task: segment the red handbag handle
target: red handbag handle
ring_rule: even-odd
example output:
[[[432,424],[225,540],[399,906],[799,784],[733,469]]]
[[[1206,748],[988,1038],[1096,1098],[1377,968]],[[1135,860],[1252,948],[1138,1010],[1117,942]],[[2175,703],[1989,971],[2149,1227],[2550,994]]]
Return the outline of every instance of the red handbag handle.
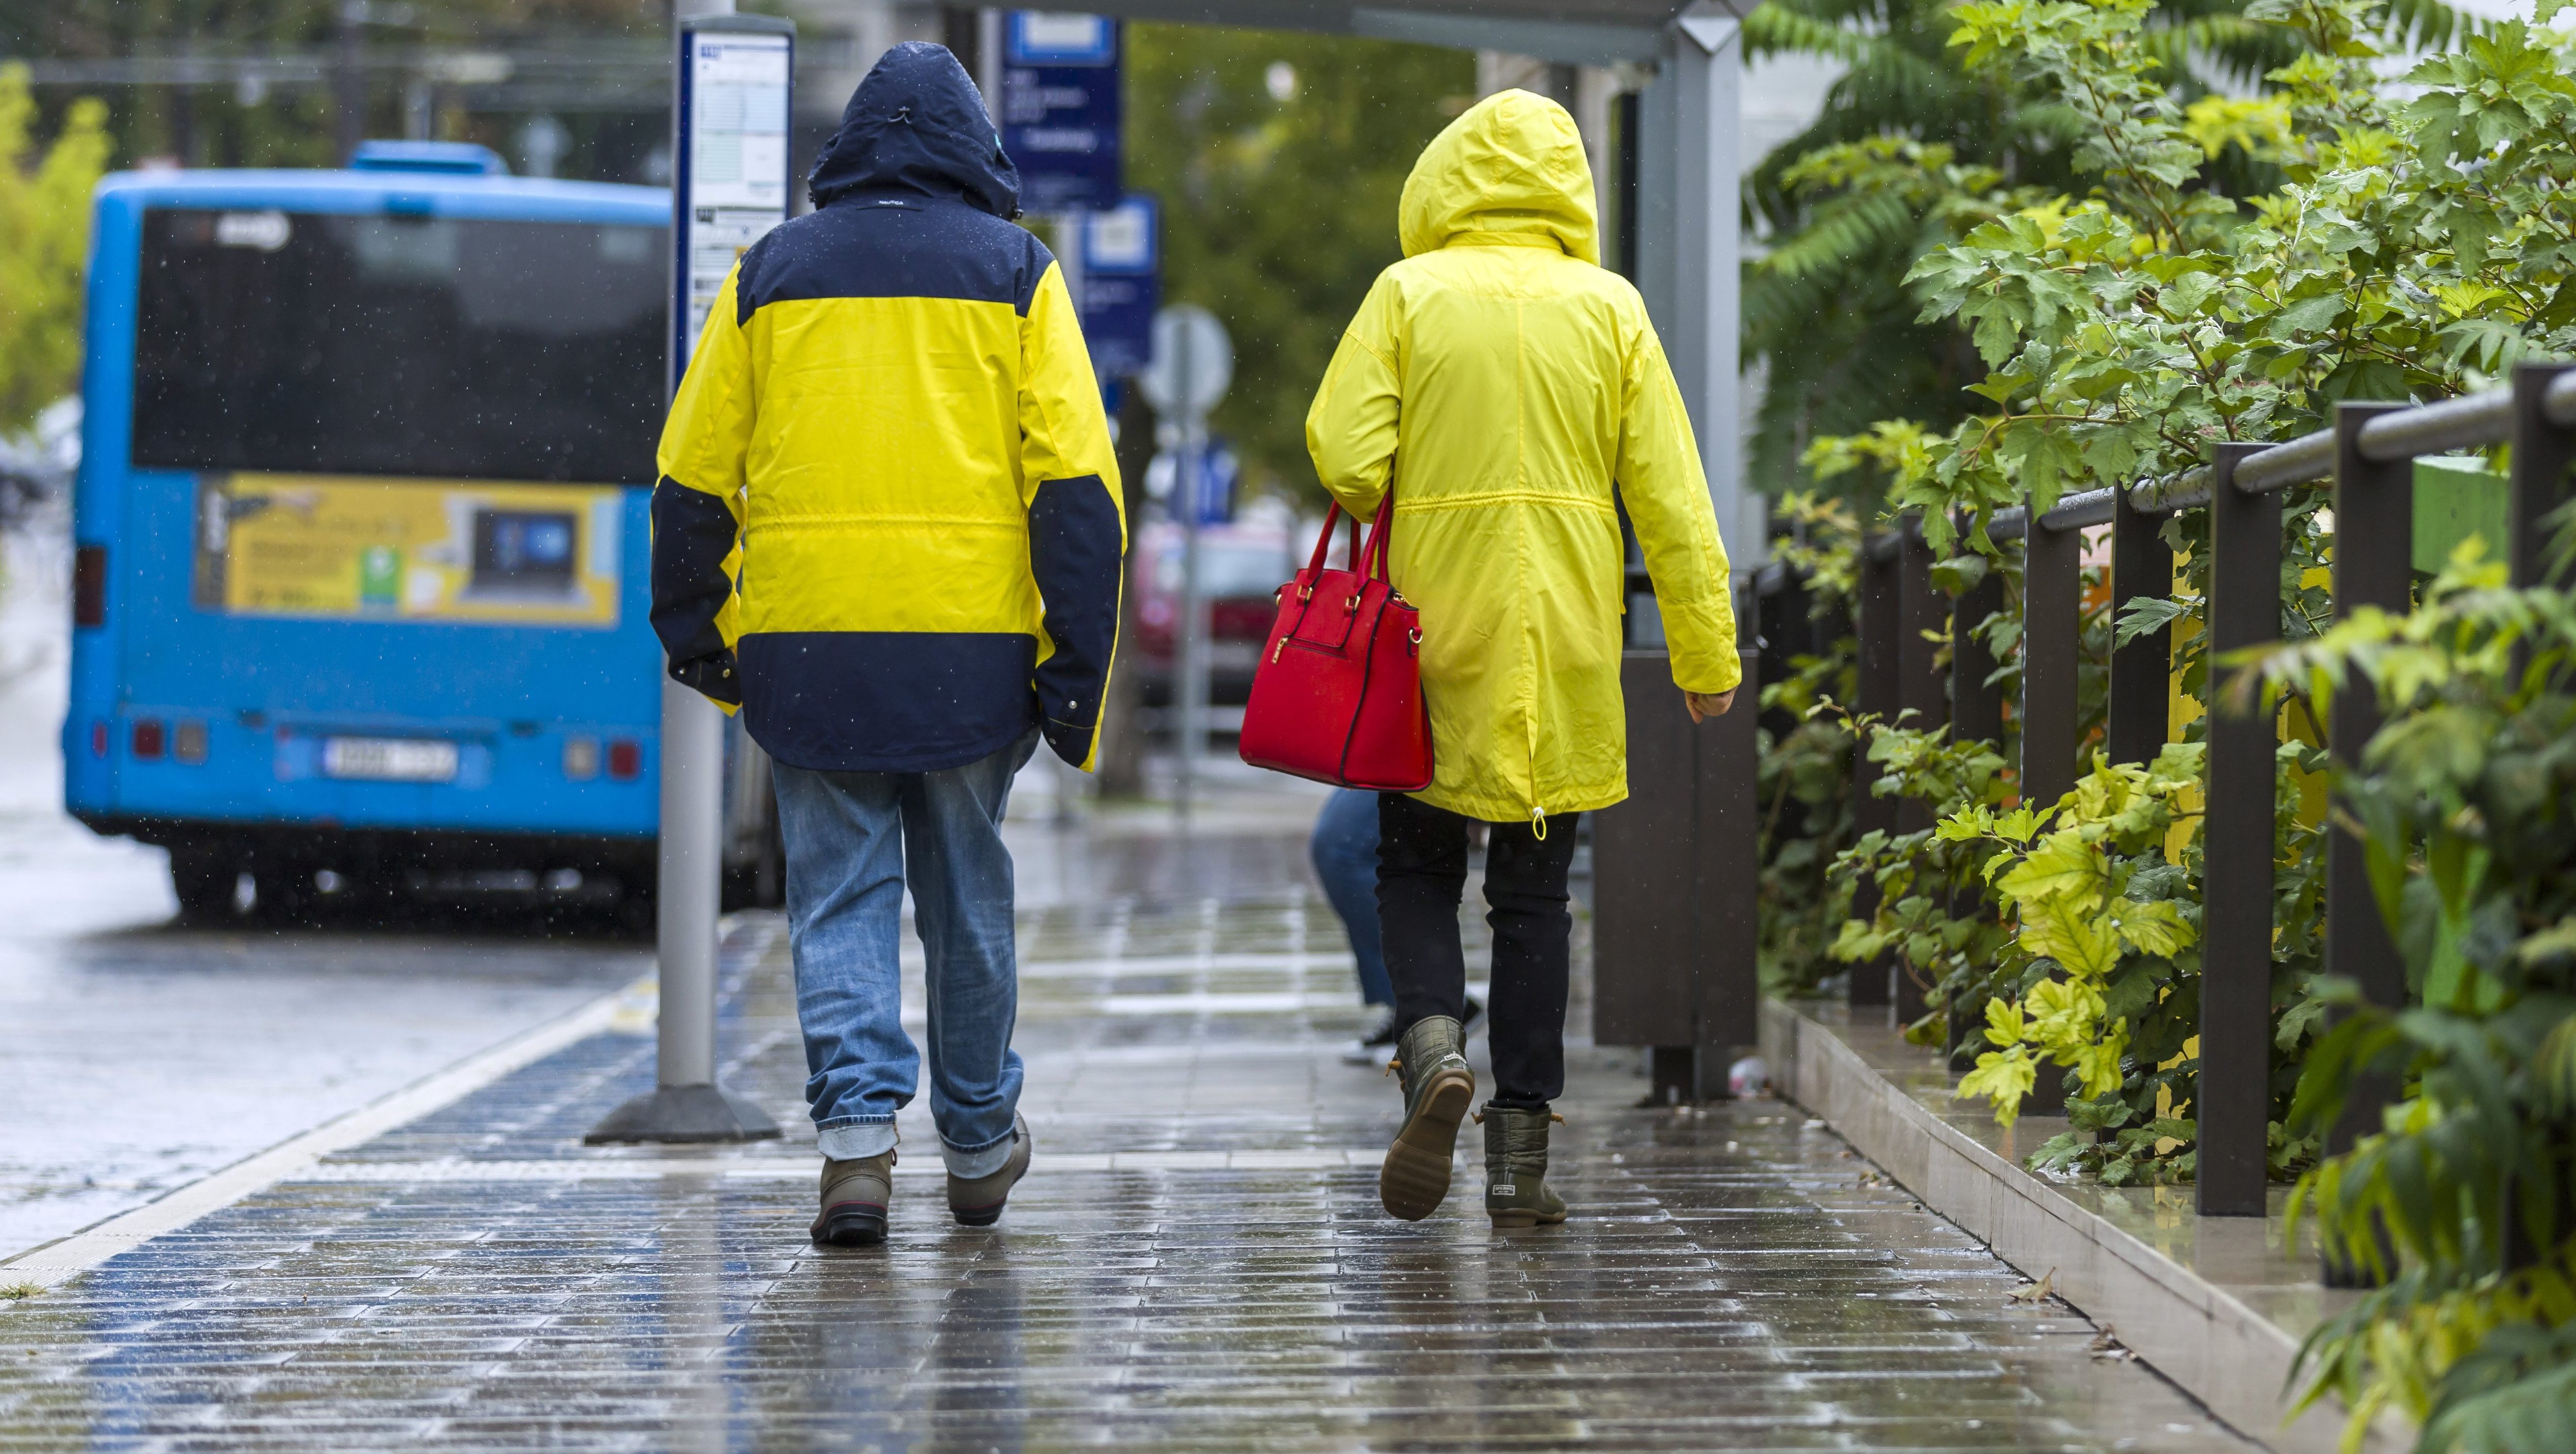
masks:
[[[1346,515],[1337,500],[1331,502],[1308,565],[1308,579],[1312,580],[1322,571],[1336,520],[1347,520],[1349,539],[1346,559],[1350,567],[1365,576],[1372,575],[1381,582],[1388,581],[1387,540],[1391,525],[1394,486],[1391,478],[1371,525],[1364,552],[1360,536],[1360,523],[1355,515]]]

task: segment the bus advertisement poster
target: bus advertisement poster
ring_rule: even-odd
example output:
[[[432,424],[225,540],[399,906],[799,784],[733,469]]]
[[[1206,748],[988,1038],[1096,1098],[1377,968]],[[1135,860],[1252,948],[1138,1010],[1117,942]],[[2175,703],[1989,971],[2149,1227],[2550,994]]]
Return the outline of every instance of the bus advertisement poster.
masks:
[[[199,477],[193,596],[198,607],[230,615],[614,628],[618,622],[624,493],[619,487],[376,479],[244,472]]]
[[[677,112],[680,204],[676,216],[683,306],[673,356],[675,384],[732,267],[744,251],[786,218],[789,201],[788,125],[792,76],[792,34],[741,28],[753,24],[786,28],[788,23],[761,16],[707,16],[688,22]]]

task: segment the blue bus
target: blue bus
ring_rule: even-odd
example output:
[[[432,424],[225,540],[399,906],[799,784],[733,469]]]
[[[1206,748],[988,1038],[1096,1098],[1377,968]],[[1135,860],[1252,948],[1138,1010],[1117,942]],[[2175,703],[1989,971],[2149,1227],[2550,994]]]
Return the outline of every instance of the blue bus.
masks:
[[[63,731],[67,809],[96,830],[165,846],[183,911],[210,918],[258,906],[292,913],[320,896],[503,890],[633,902],[651,888],[661,656],[648,623],[648,499],[665,390],[670,198],[662,189],[511,177],[483,147],[371,142],[346,170],[115,174],[98,188],[88,297],[83,457],[74,497],[74,619],[69,710]],[[773,897],[776,874],[764,760],[738,751],[727,862],[738,891]]]

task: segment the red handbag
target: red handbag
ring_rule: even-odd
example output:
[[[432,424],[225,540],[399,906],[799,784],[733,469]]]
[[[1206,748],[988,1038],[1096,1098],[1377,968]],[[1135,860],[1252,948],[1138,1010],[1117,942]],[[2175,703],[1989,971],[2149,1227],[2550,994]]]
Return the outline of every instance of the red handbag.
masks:
[[[1362,548],[1356,517],[1349,518],[1349,569],[1324,569],[1339,505],[1329,509],[1309,565],[1278,591],[1279,610],[1253,679],[1239,742],[1240,757],[1251,765],[1346,787],[1411,793],[1429,787],[1433,777],[1432,739],[1418,663],[1422,636],[1418,611],[1392,588],[1386,571],[1393,490],[1390,486]]]

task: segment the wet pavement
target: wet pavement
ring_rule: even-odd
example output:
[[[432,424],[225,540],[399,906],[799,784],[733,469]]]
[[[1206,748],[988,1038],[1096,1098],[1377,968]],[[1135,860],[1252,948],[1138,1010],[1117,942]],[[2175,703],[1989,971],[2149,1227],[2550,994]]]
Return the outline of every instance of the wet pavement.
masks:
[[[907,1112],[889,1244],[851,1253],[809,1246],[813,1161],[780,924],[765,914],[733,920],[726,959],[725,1076],[791,1128],[785,1141],[737,1149],[582,1148],[579,1133],[653,1076],[649,1037],[603,1033],[58,1287],[0,1308],[0,1449],[1043,1449],[1085,1444],[1178,1449],[2220,1449],[2242,1444],[2060,1304],[2013,1301],[2024,1280],[1780,1102],[1643,1110],[1636,1052],[1577,1048],[1556,1177],[1575,1212],[1565,1227],[1498,1234],[1478,1214],[1469,1167],[1440,1216],[1402,1225],[1377,1209],[1374,1164],[1399,1108],[1392,1083],[1337,1056],[1361,1017],[1338,927],[1303,878],[1294,800],[1270,814],[1213,807],[1187,841],[1150,816],[1105,814],[1063,833],[1023,814],[1022,1027],[1037,1164],[995,1230],[950,1225],[927,1121]]]
[[[68,547],[57,519],[0,537],[0,1260],[142,1203],[370,1101],[651,971],[647,947],[596,937],[550,942],[507,915],[453,915],[390,934],[241,924],[214,930],[178,928],[163,853],[128,840],[101,838],[63,814],[58,736],[65,700]]]

